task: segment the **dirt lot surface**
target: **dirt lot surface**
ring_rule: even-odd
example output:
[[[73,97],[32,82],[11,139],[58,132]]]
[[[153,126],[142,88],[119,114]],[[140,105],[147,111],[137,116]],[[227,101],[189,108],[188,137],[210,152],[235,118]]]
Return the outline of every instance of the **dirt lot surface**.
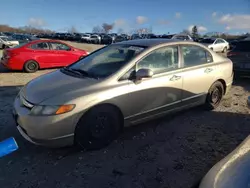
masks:
[[[15,137],[19,146],[19,150],[8,156],[0,158],[0,188],[76,188],[80,187],[89,188],[129,188],[133,187],[138,188],[188,188],[199,180],[212,166],[235,148],[250,132],[250,118],[246,104],[247,97],[250,93],[249,79],[242,79],[235,82],[230,93],[224,100],[220,107],[214,111],[205,111],[201,108],[197,108],[140,125],[126,129],[120,138],[104,149],[98,151],[86,152],[77,151],[73,148],[55,149],[49,149],[33,145],[24,140],[17,131],[11,114],[12,104],[17,93],[22,85],[26,84],[29,80],[52,70],[39,71],[38,73],[30,74],[6,71],[3,67],[0,67],[0,141],[12,136]]]

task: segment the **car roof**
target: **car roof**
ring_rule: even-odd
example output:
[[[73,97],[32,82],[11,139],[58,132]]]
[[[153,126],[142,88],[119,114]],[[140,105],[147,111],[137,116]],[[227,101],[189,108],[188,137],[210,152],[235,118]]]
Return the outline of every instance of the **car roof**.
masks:
[[[137,40],[132,40],[119,42],[119,44],[125,44],[129,45],[142,46],[150,47],[155,46],[161,44],[168,43],[183,42],[183,41],[176,39],[135,39]],[[187,42],[190,43],[190,41]]]
[[[67,44],[66,43],[59,40],[55,40],[45,39],[40,40],[42,39],[38,40],[35,40],[31,41],[28,43],[26,44],[30,44],[28,45],[32,44],[44,42],[57,42],[68,45],[68,46],[73,47],[71,45]]]

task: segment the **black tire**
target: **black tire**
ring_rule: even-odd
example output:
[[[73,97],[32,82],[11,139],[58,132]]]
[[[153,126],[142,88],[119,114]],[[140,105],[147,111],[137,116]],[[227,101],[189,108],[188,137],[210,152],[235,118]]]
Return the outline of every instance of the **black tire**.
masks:
[[[24,68],[23,68],[25,72],[29,73],[33,73],[37,71],[39,69],[39,65],[36,61],[32,60],[27,61],[24,65]]]
[[[79,121],[76,127],[75,132],[75,144],[76,144],[82,148],[88,150],[93,150],[100,149],[110,144],[119,134],[123,125],[121,116],[120,116],[119,112],[115,107],[108,105],[102,105],[93,108],[84,115]]]
[[[224,88],[222,83],[218,81],[216,81],[210,88],[207,95],[206,100],[206,101],[205,105],[206,109],[211,110],[213,110],[217,108],[220,104],[224,95]]]
[[[3,49],[7,48],[6,47],[3,43],[2,48]]]

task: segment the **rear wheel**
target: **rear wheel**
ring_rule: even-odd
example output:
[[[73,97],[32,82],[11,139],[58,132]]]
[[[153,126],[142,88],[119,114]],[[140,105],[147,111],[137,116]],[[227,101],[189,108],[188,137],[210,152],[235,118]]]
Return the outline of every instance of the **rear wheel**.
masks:
[[[39,68],[39,64],[35,61],[33,60],[29,60],[31,61],[27,61],[24,65],[24,71],[28,73],[32,73],[36,72]]]
[[[205,106],[208,110],[212,110],[217,108],[220,104],[222,100],[224,93],[224,88],[222,83],[218,81],[216,81],[210,88],[207,95]]]
[[[80,119],[76,127],[75,132],[75,143],[81,147],[82,148],[88,150],[93,150],[102,148],[106,146],[112,142],[119,134],[122,126],[122,119],[119,113],[115,107],[107,105],[102,105],[93,108],[85,115]]]

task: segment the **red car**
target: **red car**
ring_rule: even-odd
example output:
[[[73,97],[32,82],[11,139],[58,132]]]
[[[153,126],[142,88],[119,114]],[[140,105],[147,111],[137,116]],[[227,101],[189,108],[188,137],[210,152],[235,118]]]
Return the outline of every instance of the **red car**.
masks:
[[[1,59],[1,63],[6,67],[11,70],[23,70],[30,73],[35,72],[39,69],[58,67],[66,66],[75,62],[85,56],[89,53],[87,51],[75,48],[67,44],[60,41],[54,40],[36,40],[23,45],[20,45],[13,48],[9,48],[4,50],[3,55]]]

